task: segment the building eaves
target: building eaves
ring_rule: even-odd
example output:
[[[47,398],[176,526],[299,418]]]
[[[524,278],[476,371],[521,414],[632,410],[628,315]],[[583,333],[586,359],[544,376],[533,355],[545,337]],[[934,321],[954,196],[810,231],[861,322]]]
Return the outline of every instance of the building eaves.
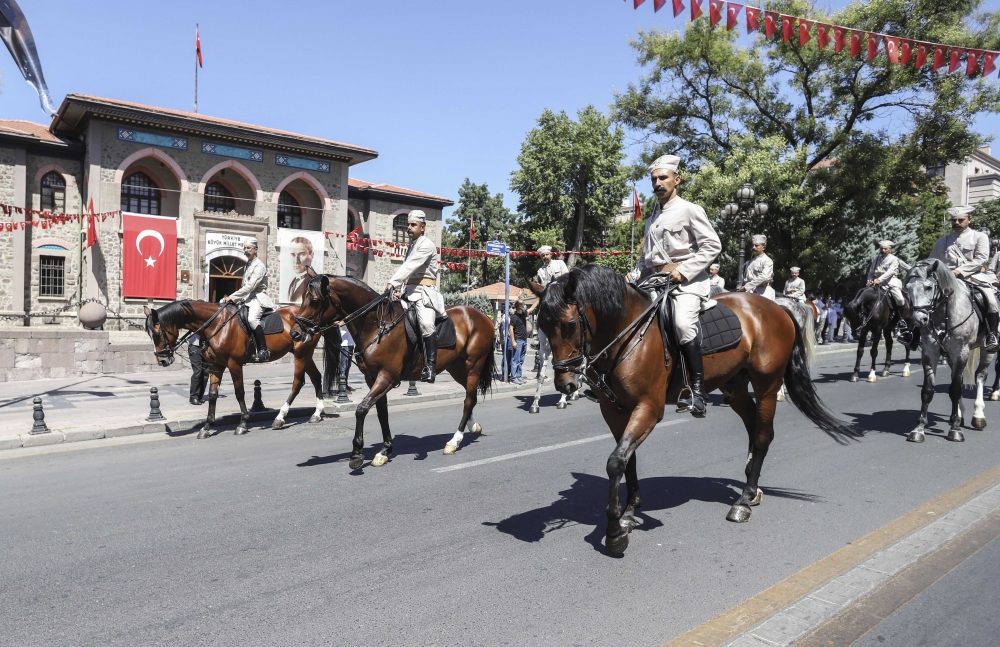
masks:
[[[79,151],[83,149],[82,144],[50,133],[45,125],[23,120],[0,119],[0,140],[15,145],[42,149],[52,151]]]
[[[450,199],[405,188],[387,184],[376,184],[353,178],[349,178],[349,197],[362,198],[369,197],[393,202],[438,208],[451,206],[455,203]]]

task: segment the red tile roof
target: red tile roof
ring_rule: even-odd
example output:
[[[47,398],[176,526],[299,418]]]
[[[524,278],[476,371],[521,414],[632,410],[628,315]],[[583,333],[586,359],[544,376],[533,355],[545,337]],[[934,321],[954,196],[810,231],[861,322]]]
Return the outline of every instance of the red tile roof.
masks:
[[[469,295],[484,294],[491,300],[503,300],[505,296],[505,283],[498,282],[493,284],[478,288],[469,291]],[[526,301],[534,299],[534,295],[528,290],[520,288],[512,284],[510,288],[509,298],[512,303],[519,297]]]
[[[387,184],[378,184],[369,182],[355,178],[349,178],[349,186],[358,189],[380,191],[391,193],[438,201],[453,204],[450,199],[405,188]]]
[[[0,132],[6,132],[17,135],[36,137],[44,141],[63,143],[63,140],[53,135],[45,125],[23,120],[5,119],[0,119]]]

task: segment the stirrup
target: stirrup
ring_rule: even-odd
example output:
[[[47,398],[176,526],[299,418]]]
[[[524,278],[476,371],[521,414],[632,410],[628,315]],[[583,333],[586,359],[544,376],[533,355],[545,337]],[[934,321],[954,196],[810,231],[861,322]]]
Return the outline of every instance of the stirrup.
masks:
[[[996,352],[1000,347],[1000,335],[995,332],[987,333],[984,343],[984,349],[988,352]]]

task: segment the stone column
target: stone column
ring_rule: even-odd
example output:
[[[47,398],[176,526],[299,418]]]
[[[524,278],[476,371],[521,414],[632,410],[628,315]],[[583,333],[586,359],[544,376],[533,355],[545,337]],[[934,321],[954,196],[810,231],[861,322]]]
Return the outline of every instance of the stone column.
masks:
[[[83,188],[85,208],[87,210],[92,200],[96,212],[103,212],[101,196],[101,123],[92,119],[88,125],[86,137],[86,151],[84,165],[86,180]],[[94,263],[95,257],[95,250],[93,246],[86,250],[83,259],[85,266],[83,273],[84,286],[83,291],[85,298],[97,298],[101,296]],[[102,225],[99,221],[95,223],[95,229],[99,229]]]
[[[14,273],[11,293],[12,297],[11,309],[19,313],[27,312],[30,307],[30,288],[31,256],[30,247],[31,233],[27,227],[23,229],[18,229],[13,232],[14,256]],[[27,207],[26,149],[19,148],[15,150],[14,183],[14,206],[23,208]],[[14,222],[31,220],[26,214],[19,214],[15,213],[11,215]],[[25,325],[30,325],[30,320],[27,320]]]

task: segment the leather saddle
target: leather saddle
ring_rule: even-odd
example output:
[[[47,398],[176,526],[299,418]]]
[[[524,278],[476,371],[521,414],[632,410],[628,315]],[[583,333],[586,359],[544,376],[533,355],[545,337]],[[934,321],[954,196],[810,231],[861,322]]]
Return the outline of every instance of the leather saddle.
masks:
[[[265,335],[278,334],[284,332],[284,322],[277,310],[273,309],[264,309],[260,325],[263,327]],[[242,330],[248,335],[253,335],[248,320],[248,306],[240,305],[238,313],[237,320]]]
[[[986,328],[986,318],[987,306],[985,297],[981,289],[968,282],[962,281],[961,283],[965,288],[969,297],[972,302],[974,311],[979,323],[978,330],[978,336],[985,336]]]
[[[404,319],[406,334],[413,349],[404,364],[404,372],[409,372],[415,368],[423,353],[423,345],[415,306],[407,306],[404,313]],[[456,346],[457,336],[453,320],[447,313],[435,319],[437,343],[437,348],[452,348]]]

